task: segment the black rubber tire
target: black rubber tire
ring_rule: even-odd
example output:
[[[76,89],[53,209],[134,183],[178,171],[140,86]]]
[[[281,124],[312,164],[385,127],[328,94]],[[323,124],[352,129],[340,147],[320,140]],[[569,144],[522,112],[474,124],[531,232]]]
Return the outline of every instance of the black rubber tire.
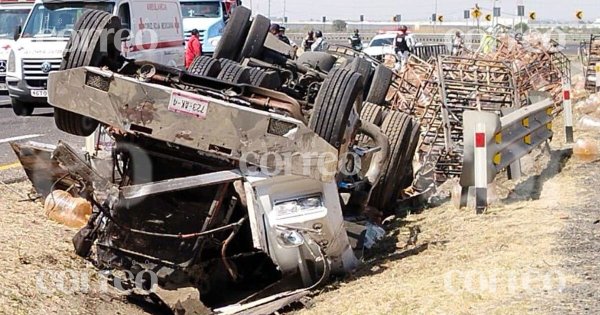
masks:
[[[218,76],[222,69],[221,63],[219,60],[206,56],[197,56],[194,60],[190,66],[188,72],[195,75],[207,77],[213,77],[213,78]]]
[[[63,54],[63,59],[61,63],[60,70],[64,70],[86,66],[107,66],[113,71],[120,68],[120,60],[119,55],[120,39],[114,37],[121,28],[121,23],[119,18],[103,11],[95,10],[88,10],[79,18],[75,25],[74,30]],[[57,128],[72,135],[83,136],[88,136],[92,134],[98,126],[98,121],[88,117],[59,108],[54,107],[54,118]],[[107,44],[107,49],[102,49],[102,43],[105,40]]]
[[[257,15],[252,22],[249,30],[248,35],[242,48],[240,55],[240,60],[244,58],[259,58],[263,51],[266,38],[269,31],[270,25],[270,20],[264,16],[260,15]]]
[[[344,136],[347,126],[350,114],[357,102],[362,103],[362,98],[363,82],[362,78],[358,73],[343,69],[335,69],[329,73],[327,77],[323,82],[315,100],[314,109],[309,122],[309,128],[310,128],[334,147],[339,149],[346,140]]]
[[[372,83],[366,98],[366,102],[380,105],[384,105],[386,103],[386,99],[390,84],[392,83],[393,75],[393,71],[380,63],[375,70],[373,77]]]
[[[236,84],[251,84],[250,77],[250,73],[249,69],[238,64],[232,63],[228,63],[223,66],[221,71],[217,77],[217,79]]]
[[[16,116],[31,116],[34,110],[35,106],[32,104],[23,102],[18,100],[14,98],[11,98],[11,103],[13,111]]]
[[[409,137],[409,142],[408,149],[405,155],[405,159],[402,163],[402,165],[406,165],[406,169],[403,175],[399,180],[400,185],[399,189],[404,189],[412,185],[414,178],[414,170],[412,166],[412,162],[418,146],[420,139],[421,126],[418,122],[413,120],[411,128],[411,133]]]
[[[275,90],[279,89],[282,83],[278,73],[274,71],[266,71],[262,69],[258,68],[250,68],[250,83],[254,86]]]
[[[370,82],[372,78],[373,70],[373,66],[371,62],[363,58],[354,58],[352,62],[346,66],[348,70],[354,71],[360,73],[363,77],[363,81],[366,82]]]
[[[238,6],[230,18],[223,32],[223,34],[215,50],[213,57],[217,59],[224,58],[232,60],[237,60],[249,30],[250,24],[251,10],[242,6]]]
[[[380,106],[372,103],[364,102],[360,113],[360,117],[361,121],[366,121],[372,123],[377,126],[380,126],[383,120],[384,114],[384,109]],[[371,143],[372,139],[368,136],[360,133],[357,137],[358,144],[365,145]]]
[[[408,166],[403,164],[409,154],[410,137],[412,130],[413,122],[410,116],[397,111],[392,111],[385,117],[381,127],[382,131],[388,138],[390,149],[390,155],[382,169],[382,174],[370,197],[369,204],[386,214],[393,213],[400,191],[400,180],[408,170]]]
[[[325,52],[305,52],[299,56],[297,60],[297,63],[307,66],[314,69],[318,69],[326,72],[330,71],[336,63],[336,58],[330,54]]]

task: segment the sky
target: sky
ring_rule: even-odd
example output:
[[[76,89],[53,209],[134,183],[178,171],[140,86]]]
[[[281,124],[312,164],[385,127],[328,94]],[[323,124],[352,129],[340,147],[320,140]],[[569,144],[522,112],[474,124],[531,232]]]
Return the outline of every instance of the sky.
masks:
[[[492,10],[494,0],[360,0],[243,0],[244,5],[253,9],[257,13],[268,15],[269,1],[271,5],[271,17],[283,17],[284,3],[289,21],[310,20],[320,20],[322,16],[327,16],[328,20],[340,19],[349,20],[358,20],[360,15],[364,15],[366,21],[389,21],[395,14],[401,14],[403,21],[428,20],[435,11],[435,3],[438,3],[438,15],[443,15],[446,21],[463,19],[464,10],[472,8],[476,2],[486,12]],[[579,9],[584,11],[584,20],[594,21],[600,17],[600,0],[496,0],[497,6],[501,7],[503,17],[510,17],[516,15],[517,2],[524,3],[526,15],[531,11],[535,11],[539,20],[576,21],[575,14]]]

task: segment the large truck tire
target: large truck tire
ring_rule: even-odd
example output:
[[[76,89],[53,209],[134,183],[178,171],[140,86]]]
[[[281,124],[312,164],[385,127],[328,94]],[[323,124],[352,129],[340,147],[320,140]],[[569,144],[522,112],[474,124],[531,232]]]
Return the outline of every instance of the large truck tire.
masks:
[[[250,24],[251,10],[242,6],[238,6],[227,23],[225,28],[213,55],[216,59],[224,58],[232,60],[237,60],[249,30]]]
[[[366,102],[364,102],[360,113],[360,117],[361,121],[364,121],[372,123],[377,126],[380,126],[383,120],[384,116],[384,108],[378,105]],[[372,139],[368,136],[360,133],[357,137],[357,142],[361,145],[366,145],[370,144]]]
[[[358,103],[362,103],[362,98],[363,82],[362,78],[358,73],[343,69],[336,69],[331,71],[327,77],[323,82],[315,100],[314,110],[309,122],[309,127],[320,136],[333,146],[339,149],[346,140],[344,137],[351,112],[354,108],[358,108]]]
[[[277,72],[273,71],[266,71],[262,69],[258,68],[252,68],[248,71],[250,71],[250,83],[254,86],[275,90],[279,89],[282,85],[280,76]]]
[[[240,60],[244,58],[259,58],[263,51],[264,45],[270,26],[270,20],[264,16],[260,15],[257,15],[252,22],[248,34],[242,48],[240,56]]]
[[[29,103],[26,103],[14,98],[11,98],[11,103],[14,114],[18,116],[31,116],[34,110],[34,105]]]
[[[408,115],[397,111],[393,111],[388,113],[384,119],[381,127],[382,131],[388,138],[390,150],[390,154],[388,160],[383,166],[381,176],[370,197],[369,204],[386,214],[393,213],[400,192],[401,186],[400,181],[409,170],[409,166],[404,164],[410,154],[410,137],[413,130],[413,119]]]
[[[250,72],[247,68],[235,63],[228,63],[223,66],[221,71],[217,77],[217,79],[236,84],[250,84]]]
[[[311,68],[320,70],[326,72],[330,71],[336,63],[336,58],[332,55],[328,53],[324,52],[303,52],[298,58],[297,63],[299,64],[306,65]]]
[[[373,77],[372,83],[366,98],[366,102],[369,102],[374,104],[383,105],[385,104],[388,91],[393,78],[393,74],[392,70],[383,65],[379,64],[375,70]]]
[[[115,37],[121,28],[121,23],[119,18],[103,11],[95,10],[90,10],[84,12],[75,25],[74,30],[67,44],[59,70],[64,70],[86,66],[94,66],[96,67],[105,66],[114,71],[120,68],[121,62],[119,47],[120,47],[120,38]],[[54,107],[54,118],[56,126],[61,130],[70,134],[78,136],[88,136],[92,134],[98,126],[98,121],[88,117],[59,108]],[[101,47],[104,42],[106,47]]]
[[[190,66],[188,72],[195,75],[207,77],[217,77],[222,70],[222,66],[219,60],[206,56],[197,56],[194,60]]]

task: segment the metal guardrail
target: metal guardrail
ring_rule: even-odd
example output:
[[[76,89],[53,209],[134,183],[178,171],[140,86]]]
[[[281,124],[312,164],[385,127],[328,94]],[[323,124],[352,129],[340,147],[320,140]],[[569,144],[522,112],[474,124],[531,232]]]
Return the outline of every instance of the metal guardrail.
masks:
[[[552,118],[553,102],[551,98],[546,98],[541,101],[514,111],[502,117],[492,112],[474,111],[469,110],[464,112],[463,119],[464,155],[462,172],[459,184],[463,187],[475,186],[478,172],[487,172],[487,184],[491,183],[499,172],[517,162],[523,157],[552,137]],[[475,153],[477,147],[481,147],[482,143],[486,149],[485,160],[486,167],[482,169],[476,168]],[[476,130],[481,128],[484,124],[484,139],[477,139]]]
[[[413,54],[423,60],[428,60],[433,57],[434,59],[438,56],[445,55],[449,55],[449,50],[447,45],[441,44],[434,44],[432,45],[428,45],[418,46],[414,47]]]

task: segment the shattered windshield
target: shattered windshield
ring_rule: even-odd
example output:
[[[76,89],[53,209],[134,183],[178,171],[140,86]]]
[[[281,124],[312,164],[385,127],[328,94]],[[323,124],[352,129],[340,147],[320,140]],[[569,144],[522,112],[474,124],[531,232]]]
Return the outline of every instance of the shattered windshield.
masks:
[[[204,17],[211,18],[218,18],[221,16],[220,9],[220,2],[182,2],[181,5],[183,19],[184,18]]]
[[[99,10],[108,12],[112,12],[114,5],[113,3],[64,3],[59,5],[41,4],[36,5],[32,11],[31,16],[23,30],[22,37],[69,37],[70,33],[73,29],[78,18],[83,14],[86,9]]]
[[[0,24],[0,38],[4,39],[7,38],[13,38],[15,30],[19,25],[23,25],[29,13],[30,9],[0,9],[0,20],[2,21]]]

